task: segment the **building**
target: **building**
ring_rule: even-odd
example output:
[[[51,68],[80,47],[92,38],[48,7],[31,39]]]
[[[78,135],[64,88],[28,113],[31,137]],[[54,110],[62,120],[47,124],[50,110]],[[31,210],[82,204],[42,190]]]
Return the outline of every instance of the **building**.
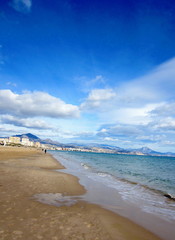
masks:
[[[41,146],[40,142],[35,142],[34,145],[35,147],[40,148]]]
[[[30,146],[33,147],[34,147],[34,142],[32,141],[30,141]]]
[[[47,147],[48,146],[44,144],[40,144],[40,146],[42,149],[46,149]]]
[[[62,148],[63,147],[57,147],[54,149],[59,150],[60,150],[61,152]]]
[[[9,141],[9,139],[8,138],[0,138],[0,145],[4,145],[5,147],[6,143],[8,143]]]
[[[21,144],[25,146],[30,146],[30,142],[29,138],[24,137],[24,138],[21,139]]]
[[[9,137],[9,143],[11,143],[20,144],[21,142],[20,141],[20,137]]]

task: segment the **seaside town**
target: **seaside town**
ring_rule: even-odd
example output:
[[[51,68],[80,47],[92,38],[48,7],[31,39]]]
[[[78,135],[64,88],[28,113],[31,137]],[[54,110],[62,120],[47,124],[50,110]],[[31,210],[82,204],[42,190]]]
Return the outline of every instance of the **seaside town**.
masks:
[[[19,138],[21,137],[17,137],[11,136],[10,137],[0,138],[0,145],[9,146],[20,146],[18,147],[23,146],[29,147],[42,148],[46,148],[49,147],[39,142],[30,141],[29,138],[25,137]]]
[[[42,140],[37,137],[36,136],[29,133],[30,134],[25,134],[17,136],[4,137],[0,137],[0,145],[7,146],[11,146],[22,147],[22,146],[26,147],[30,147],[40,149],[54,150],[63,151],[73,151],[86,152],[105,153],[128,154],[127,153],[129,152],[121,150],[117,151],[116,149],[112,149],[101,147],[93,146],[89,147],[72,145],[60,144],[60,146],[57,145],[59,144],[46,143],[42,143]],[[134,153],[138,155],[143,155],[143,153],[137,152]],[[31,139],[29,136],[35,137],[34,138]]]
[[[143,147],[138,149],[125,149],[118,147],[114,146],[97,144],[85,145],[69,144],[65,144],[57,142],[55,142],[50,139],[43,140],[34,135],[30,133],[25,134],[6,137],[0,137],[0,146],[8,146],[21,147],[41,149],[62,151],[73,151],[82,152],[103,153],[119,154],[130,155],[139,155],[160,156],[167,156],[174,157],[175,155],[174,153],[163,153],[157,152],[147,147]]]
[[[26,136],[24,137],[11,136],[9,137],[3,137],[5,138],[0,137],[0,145],[7,146],[15,146],[19,147],[23,146],[26,147],[30,147],[40,149],[55,150],[68,151],[72,151],[89,152],[93,152],[110,153],[115,153],[115,151],[113,150],[96,147],[91,148],[79,147],[71,146],[73,147],[60,147],[53,144],[44,144],[39,141],[35,141],[29,140],[31,139]]]
[[[9,146],[20,147],[24,146],[25,147],[30,147],[39,149],[56,150],[68,150],[66,149],[61,147],[57,147],[51,144],[45,144],[41,143],[38,141],[34,141],[30,140],[27,136],[25,137],[9,136],[11,137],[0,137],[0,145],[5,146]]]

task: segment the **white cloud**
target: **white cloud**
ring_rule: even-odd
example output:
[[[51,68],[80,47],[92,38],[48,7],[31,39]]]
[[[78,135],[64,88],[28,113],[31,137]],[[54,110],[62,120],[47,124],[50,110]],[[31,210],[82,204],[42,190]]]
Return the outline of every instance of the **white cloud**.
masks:
[[[65,129],[64,130],[62,126],[61,127],[52,129],[51,131],[48,131],[46,136],[44,137],[48,137],[49,136],[53,138],[54,137],[56,137],[64,141],[65,139],[70,141],[74,140],[73,139],[77,141],[77,140],[81,141],[84,140],[88,140],[94,138],[95,134],[94,132],[87,132],[89,131],[84,132],[76,131],[72,130],[72,131]],[[44,135],[46,132],[47,131],[44,131]]]
[[[118,139],[110,137],[105,137],[104,140],[109,141],[114,141],[112,142],[117,141],[118,141]]]
[[[156,108],[155,107],[159,106],[159,104],[150,104],[144,105],[141,107],[125,107],[121,105],[119,108],[116,103],[116,108],[114,103],[111,108],[110,106],[109,109],[108,114],[104,114],[102,118],[106,121],[105,122],[111,121],[112,118],[113,120],[113,121],[122,123],[123,124],[131,124],[135,125],[142,124],[146,124],[150,122],[151,120],[151,119],[150,111]]]
[[[158,135],[148,134],[150,135],[138,136],[136,138],[137,140],[141,140],[146,141],[146,140],[155,142],[159,141],[158,142],[167,137],[164,135]]]
[[[103,137],[107,138],[106,137],[112,138],[117,137],[117,138],[122,137],[135,137],[139,135],[143,134],[143,130],[144,126],[137,126],[126,124],[110,124],[112,125],[102,126],[102,128],[97,132],[97,136]]]
[[[175,58],[173,58],[168,61],[158,66],[152,71],[136,79],[131,79],[130,81],[122,83],[116,87],[115,86],[112,90],[116,96],[110,101],[107,109],[110,110],[112,109],[113,113],[119,109],[138,109],[139,111],[147,106],[156,105],[150,111],[154,109],[157,106],[162,104],[162,102],[169,102],[170,98],[172,102],[175,98],[174,90],[175,88]],[[89,104],[91,99],[87,99]],[[93,94],[92,97],[93,99]],[[117,114],[118,116],[118,111]]]
[[[88,101],[104,101],[109,100],[115,97],[116,95],[116,93],[111,89],[95,89],[91,91],[88,97]]]
[[[158,66],[152,71],[145,75],[139,78],[131,80],[122,84],[115,88],[95,89],[91,90],[86,100],[80,106],[81,110],[92,112],[95,110],[102,120],[107,122],[111,121],[112,118],[114,122],[134,123],[132,124],[145,123],[150,122],[155,109],[160,112],[162,104],[171,100],[172,102],[175,98],[174,92],[175,86],[175,58],[173,58],[168,61]],[[174,104],[172,103],[168,110],[167,103],[164,108],[164,112],[174,111]],[[149,112],[152,111],[152,114]]]
[[[0,127],[1,137],[7,137],[19,134],[23,134],[24,132],[25,131],[21,128],[18,129],[18,127],[13,128],[15,127],[10,127],[7,125],[8,126],[3,125],[5,126]],[[20,131],[21,130],[23,131]]]
[[[173,58],[168,61],[162,64],[157,67],[152,71],[145,75],[139,78],[131,80],[130,82],[124,83],[124,84],[120,86],[119,92],[119,96],[120,102],[126,103],[128,105],[132,105],[137,106],[142,105],[146,103],[155,103],[164,101],[167,99],[173,98],[175,97],[174,93],[175,85],[175,58]]]
[[[164,146],[165,145],[173,146],[174,148],[175,144],[175,141],[167,141],[169,140],[163,142]]]
[[[8,115],[4,115],[2,116],[1,117],[1,122],[4,124],[10,124],[15,126],[28,128],[39,129],[51,129],[51,126],[50,125],[45,123],[43,120],[33,119],[27,118],[23,119]]]
[[[153,110],[151,112],[152,115],[155,116],[161,116],[159,117],[168,116],[175,116],[175,102],[169,102],[171,103],[165,102],[167,103],[163,103],[159,106]]]
[[[32,5],[32,0],[14,0],[10,2],[10,5],[17,11],[24,13],[30,12]]]
[[[107,129],[103,128],[100,130],[100,132],[105,133],[107,132]]]
[[[80,107],[81,107],[82,110],[92,110],[98,108],[104,109],[107,103],[108,105],[110,101],[116,97],[116,93],[111,89],[93,89],[89,94],[87,98],[84,103],[82,103]]]
[[[156,120],[150,123],[150,127],[151,125],[153,129],[158,130],[171,131],[175,131],[175,118],[169,117],[165,117],[167,118],[163,118],[156,121]]]
[[[79,110],[77,106],[70,104],[66,104],[65,102],[58,98],[52,96],[47,93],[43,92],[26,92],[22,94],[18,94],[14,93],[10,90],[0,90],[0,113],[3,114],[8,114],[24,118],[40,116],[56,118],[75,118],[79,117]]]

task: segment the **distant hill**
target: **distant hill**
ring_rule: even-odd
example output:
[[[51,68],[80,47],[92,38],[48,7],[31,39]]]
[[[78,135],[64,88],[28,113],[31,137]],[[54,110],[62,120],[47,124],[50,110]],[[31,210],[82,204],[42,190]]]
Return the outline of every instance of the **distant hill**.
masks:
[[[156,156],[170,156],[175,157],[175,153],[167,152],[168,153],[163,153],[155,151],[147,147],[143,147],[138,149],[126,149],[115,146],[110,145],[106,144],[100,144],[96,143],[86,144],[70,143],[64,144],[57,141],[54,141],[50,139],[41,139],[35,135],[34,135],[30,133],[25,133],[27,134],[16,135],[14,136],[22,138],[26,137],[29,138],[30,141],[39,142],[43,144],[53,145],[57,147],[70,148],[77,148],[93,150],[96,148],[104,149],[106,150],[110,150],[110,152],[118,154],[134,154],[139,155],[139,154],[143,155]]]
[[[130,149],[130,151],[137,152],[139,152],[145,155],[158,156],[175,156],[175,153],[168,152],[166,153],[158,152],[151,149],[147,147],[141,147],[143,148],[135,149]]]
[[[57,142],[59,141],[54,141],[50,139],[43,139],[45,140],[40,140],[40,143],[44,144],[48,144],[53,145],[59,147],[64,147],[64,144]]]
[[[105,144],[92,143],[90,144],[83,144],[71,143],[67,145],[76,146],[83,147],[91,149],[92,148],[96,148],[94,147],[99,148],[114,150],[125,150],[119,147]]]
[[[160,154],[160,152],[157,152],[147,147],[143,147],[135,150],[144,154],[152,155],[156,154]]]
[[[40,143],[41,139],[34,135],[30,133],[25,133],[27,134],[15,135],[14,136],[14,137],[27,138],[31,141],[39,141]]]

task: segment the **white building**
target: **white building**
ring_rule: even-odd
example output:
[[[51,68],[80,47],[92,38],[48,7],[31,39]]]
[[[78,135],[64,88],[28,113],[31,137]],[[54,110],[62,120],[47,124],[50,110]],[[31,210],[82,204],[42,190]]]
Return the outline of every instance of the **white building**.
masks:
[[[0,144],[5,146],[7,142],[8,144],[9,140],[8,138],[0,138]]]
[[[11,143],[20,144],[20,137],[9,137],[9,142]]]
[[[41,146],[40,142],[35,142],[34,146],[38,148],[42,147]]]
[[[21,140],[21,144],[25,146],[30,146],[30,140],[29,139],[25,137],[26,138],[22,138]]]
[[[34,142],[32,141],[30,141],[30,146],[33,147],[34,146]]]

